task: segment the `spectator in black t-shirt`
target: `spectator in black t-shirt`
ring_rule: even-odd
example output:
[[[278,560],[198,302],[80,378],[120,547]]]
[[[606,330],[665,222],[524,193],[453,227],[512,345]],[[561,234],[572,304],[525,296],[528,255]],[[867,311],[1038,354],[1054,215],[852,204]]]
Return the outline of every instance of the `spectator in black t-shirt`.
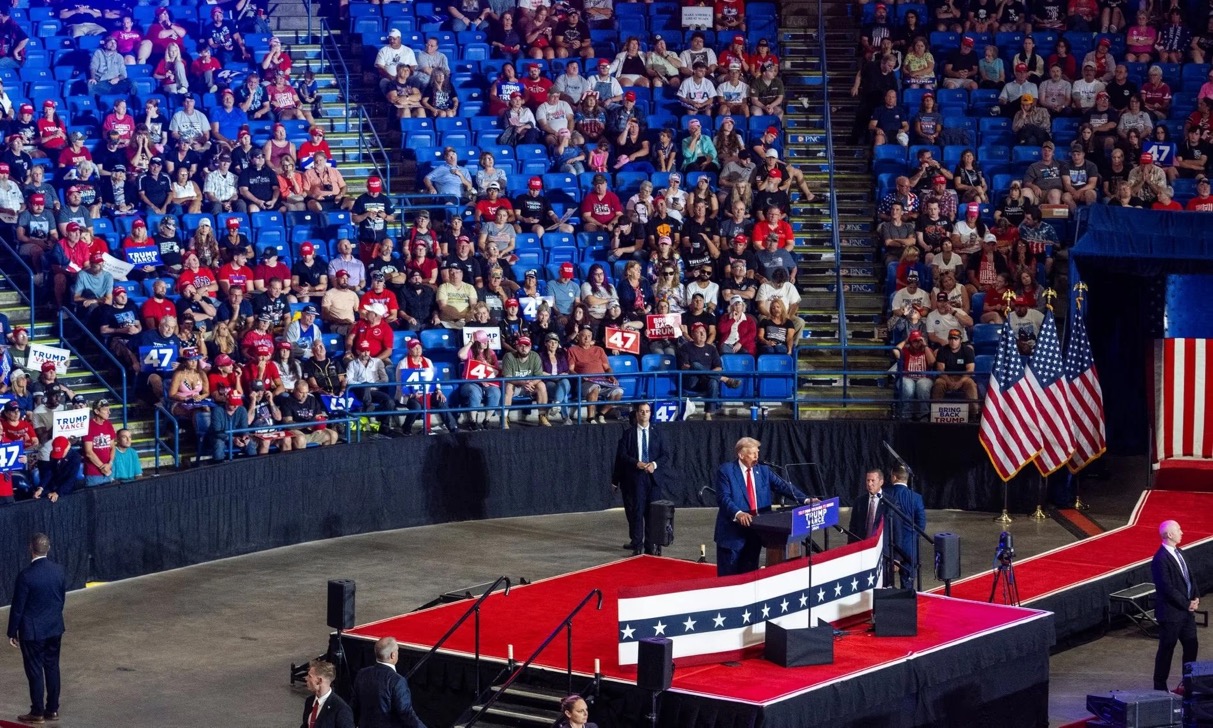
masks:
[[[396,214],[390,198],[382,192],[382,180],[377,177],[370,177],[367,182],[367,191],[355,200],[352,210],[352,220],[358,227],[358,239],[361,245],[369,246],[387,239],[387,225],[396,221]]]
[[[311,302],[318,305],[321,301],[327,288],[327,264],[316,257],[315,252],[315,246],[310,242],[304,242],[300,247],[300,258],[293,263],[291,270],[291,292],[299,303]]]
[[[419,270],[412,269],[408,271],[407,282],[398,292],[398,301],[399,305],[398,316],[404,326],[408,329],[417,331],[438,325],[438,317],[435,305],[435,289],[425,284]]]
[[[758,261],[756,253],[749,247],[749,237],[744,234],[738,234],[733,236],[728,247],[723,251],[717,261],[718,269],[716,279],[722,281],[734,275],[733,262],[739,260],[744,264],[741,273],[745,278],[752,280],[757,269]]]
[[[691,296],[688,309],[682,313],[682,326],[684,330],[690,331],[698,324],[704,326],[706,333],[706,344],[714,347],[717,333],[716,318],[706,307],[706,303],[703,294],[696,293]]]
[[[273,210],[277,206],[280,190],[276,174],[266,165],[264,151],[257,149],[251,153],[252,164],[239,175],[239,190],[240,196],[248,205],[248,213]]]
[[[100,179],[99,192],[103,213],[107,215],[128,215],[134,213],[139,200],[137,186],[130,177],[124,164],[115,164],[109,171],[109,175]]]
[[[170,202],[171,180],[164,171],[163,159],[159,156],[151,158],[149,162],[148,171],[139,178],[138,185],[139,199],[147,206],[150,213],[163,214],[167,213]]]
[[[253,297],[252,306],[254,313],[258,316],[266,315],[270,316],[275,326],[285,326],[289,324],[290,308],[289,300],[283,292],[283,281],[278,278],[270,278],[267,284],[266,290]]]
[[[738,257],[730,260],[726,275],[721,278],[720,288],[722,301],[728,301],[736,297],[741,297],[746,304],[747,313],[752,315],[756,314],[755,299],[759,285],[748,274],[747,264],[744,258]]]
[[[312,425],[308,427],[293,428],[286,431],[287,436],[294,438],[294,449],[304,449],[310,444],[321,446],[337,444],[339,434],[336,430],[327,428],[323,423],[327,418],[326,411],[317,398],[310,393],[310,386],[307,379],[298,379],[290,395],[281,399],[279,406],[282,416],[282,422],[300,425]]]
[[[108,349],[121,361],[130,367],[133,372],[138,372],[140,368],[137,352],[131,348],[131,341],[142,332],[139,308],[129,299],[126,285],[116,284],[113,288],[111,303],[100,306],[95,319],[98,323],[98,330]]]
[[[860,99],[856,109],[856,115],[850,138],[850,144],[858,144],[866,135],[869,121],[873,112],[884,100],[886,92],[890,90],[897,92],[898,82],[894,69],[894,59],[890,54],[873,60],[864,62],[857,73],[851,91],[851,96]]]
[[[543,192],[542,178],[536,176],[529,179],[527,192],[517,197],[514,203],[516,218],[516,225],[520,232],[530,232],[541,235],[546,231],[555,231],[565,233],[573,233],[574,227],[563,221],[555,213]]]
[[[977,80],[978,74],[978,57],[973,51],[975,43],[974,38],[966,36],[962,39],[960,49],[951,55],[944,66],[944,74],[943,87],[947,89],[964,89],[972,91],[978,88]]]
[[[111,174],[113,169],[117,165],[125,165],[127,161],[126,151],[121,145],[121,137],[118,131],[112,130],[107,135],[105,142],[97,147],[92,154],[94,163],[99,167],[102,176]]]
[[[1181,178],[1192,179],[1207,172],[1210,155],[1213,155],[1213,146],[1201,139],[1199,126],[1190,126],[1186,132],[1184,141],[1178,146],[1175,165]]]
[[[0,154],[0,161],[9,165],[10,171],[10,178],[22,186],[28,184],[33,162],[32,156],[24,150],[25,146],[23,137],[19,134],[13,134],[8,137],[7,146]],[[93,160],[99,164],[95,155]]]
[[[948,346],[940,348],[936,356],[936,368],[940,373],[933,386],[931,396],[932,400],[942,400],[946,394],[960,391],[969,402],[971,417],[975,420],[979,416],[980,408],[977,385],[973,378],[975,366],[975,355],[972,347],[962,342],[962,332],[958,329],[953,329],[948,332]]]
[[[701,322],[697,322],[692,325],[690,332],[690,340],[684,342],[679,348],[677,354],[678,369],[684,373],[681,382],[682,393],[707,397],[710,401],[706,405],[705,419],[711,420],[713,415],[719,408],[719,403],[715,401],[719,398],[721,379],[720,374],[704,374],[688,375],[687,372],[722,372],[721,355],[715,346],[707,344],[708,334],[707,326]],[[723,382],[730,387],[738,387],[739,381],[726,377]]]

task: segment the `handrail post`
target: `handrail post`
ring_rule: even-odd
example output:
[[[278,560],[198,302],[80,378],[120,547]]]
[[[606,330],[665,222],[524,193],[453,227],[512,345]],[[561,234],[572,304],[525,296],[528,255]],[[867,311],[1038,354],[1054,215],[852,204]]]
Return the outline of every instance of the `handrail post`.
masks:
[[[566,663],[567,685],[567,694],[573,694],[572,675],[572,663],[573,641],[572,624],[571,619],[566,621]]]
[[[474,606],[474,654],[475,694],[477,697],[481,694],[480,663],[480,637],[481,633],[480,614],[480,604],[478,601]]]

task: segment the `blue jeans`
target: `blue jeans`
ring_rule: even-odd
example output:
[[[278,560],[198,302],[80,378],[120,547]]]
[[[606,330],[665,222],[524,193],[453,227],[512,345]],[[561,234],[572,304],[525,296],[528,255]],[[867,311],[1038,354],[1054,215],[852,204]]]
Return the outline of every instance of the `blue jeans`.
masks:
[[[571,385],[568,379],[563,378],[554,380],[543,380],[548,393],[548,401],[549,405],[564,405],[568,403],[571,391]],[[569,417],[569,410],[567,406],[560,406],[561,415],[566,421]]]
[[[418,398],[409,398],[403,408],[409,410],[411,414],[404,416],[403,429],[404,434],[410,434],[416,422],[425,416],[423,403]],[[451,432],[455,432],[458,428],[456,419],[447,408],[447,402],[439,403],[435,400],[431,400],[430,414],[438,414],[444,426]]]
[[[113,482],[113,478],[111,476],[101,475],[89,475],[85,477],[85,487],[95,487]]]
[[[900,409],[902,417],[919,418],[928,414],[933,382],[932,378],[928,377],[913,378],[903,375],[898,381],[899,395],[902,403]]]
[[[474,21],[470,24],[466,23],[459,19],[454,19],[452,22],[452,27],[455,32],[460,32],[468,30],[485,30],[488,26],[487,20]]]
[[[116,81],[99,81],[92,86],[92,91],[95,96],[101,96],[115,94],[129,94],[132,89],[131,82],[127,79],[120,79]]]
[[[461,405],[472,409],[484,407],[493,408],[500,405],[502,396],[501,387],[484,385],[469,382],[461,385],[459,391]]]
[[[10,69],[19,70],[22,64],[10,56],[0,58],[0,69]]]
[[[712,400],[718,399],[720,394],[720,374],[714,373],[699,375],[684,375],[682,379],[684,394],[691,393],[706,397]],[[718,411],[720,403],[713,401],[706,404],[705,411],[711,413]],[[696,363],[691,365],[691,371],[710,372],[702,364]]]
[[[206,436],[209,446],[199,451],[200,453],[209,451],[215,461],[222,461],[228,458],[228,438],[225,432],[207,432]],[[256,443],[252,438],[243,446],[235,444],[233,437],[233,444],[232,455],[242,454],[253,456],[257,451]]]

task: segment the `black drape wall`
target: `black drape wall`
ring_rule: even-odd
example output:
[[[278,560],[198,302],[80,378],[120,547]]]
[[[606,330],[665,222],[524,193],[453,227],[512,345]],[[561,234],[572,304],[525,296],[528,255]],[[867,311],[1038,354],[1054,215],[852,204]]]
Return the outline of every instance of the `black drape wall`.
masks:
[[[538,514],[595,511],[619,504],[609,482],[615,447],[622,431],[618,426],[578,426],[372,441],[354,445],[239,461],[75,493],[56,504],[42,501],[0,507],[0,604],[9,604],[14,575],[24,564],[24,544],[30,533],[41,529],[52,535],[55,557],[68,568],[74,588],[91,579],[109,581],[312,540],[444,522]],[[881,444],[887,441],[912,464],[928,507],[994,511],[1001,507],[1001,487],[976,439],[976,427],[855,421],[829,422],[684,422],[662,426],[673,447],[674,492],[668,495],[680,506],[698,506],[697,491],[713,481],[715,467],[733,457],[735,441],[746,434],[763,440],[763,458],[778,463],[818,462],[825,483],[821,493],[842,495],[845,506],[861,486],[864,469],[871,465],[886,468],[893,463]],[[1035,475],[1011,482],[1012,510],[1028,511],[1036,503]],[[792,478],[808,486],[806,468],[793,468]]]

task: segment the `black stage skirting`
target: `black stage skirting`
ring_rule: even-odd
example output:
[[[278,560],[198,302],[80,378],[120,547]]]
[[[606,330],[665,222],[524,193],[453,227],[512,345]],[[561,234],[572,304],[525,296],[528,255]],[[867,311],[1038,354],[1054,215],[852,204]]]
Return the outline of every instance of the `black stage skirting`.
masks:
[[[608,484],[620,426],[580,426],[513,430],[374,441],[200,468],[74,494],[54,504],[41,500],[0,507],[0,543],[8,557],[0,562],[0,605],[9,603],[15,572],[25,564],[23,544],[33,530],[46,530],[53,538],[55,559],[66,565],[73,588],[91,580],[111,581],[307,541],[391,529],[465,520],[601,510],[621,503]],[[971,426],[909,424],[884,421],[795,422],[693,422],[662,425],[673,450],[676,484],[670,498],[681,506],[698,505],[697,490],[711,481],[717,464],[733,458],[735,440],[747,434],[763,440],[763,458],[780,463],[818,462],[824,479],[823,493],[843,495],[845,505],[860,488],[865,468],[892,464],[881,443],[887,441],[911,463],[928,507],[994,511],[1001,507],[1001,488]],[[1036,502],[1034,480],[1010,487],[1012,511],[1029,512]],[[791,478],[807,485],[810,468],[793,468]]]
[[[916,726],[1007,728],[1044,728],[1048,723],[1049,653],[1054,641],[1053,620],[1046,618],[1017,625],[868,673],[765,707],[672,693],[662,696],[659,725],[665,728],[871,728],[909,728]],[[472,659],[440,654],[431,659],[409,683],[420,716],[429,725],[451,725],[473,700],[475,674]],[[650,696],[631,685],[604,680],[590,718],[602,728],[644,728]],[[365,639],[344,637],[343,642],[351,674],[373,661],[372,643]],[[567,690],[566,674],[536,671],[527,675],[527,683]],[[482,688],[492,684],[504,666],[481,661]],[[406,673],[423,653],[402,649],[399,670]],[[584,676],[574,676],[573,691],[584,691],[592,682]],[[836,650],[846,650],[845,636],[836,645]]]

